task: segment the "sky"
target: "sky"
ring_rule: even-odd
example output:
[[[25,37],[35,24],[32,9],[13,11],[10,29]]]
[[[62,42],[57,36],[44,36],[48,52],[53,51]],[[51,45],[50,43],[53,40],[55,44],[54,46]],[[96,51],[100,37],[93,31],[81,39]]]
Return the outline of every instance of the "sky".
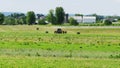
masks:
[[[50,9],[54,9],[59,6],[63,7],[65,12],[71,14],[77,14],[75,13],[83,14],[88,15],[86,14],[91,14],[95,13],[101,15],[119,15],[120,17],[120,0],[0,0],[0,12],[21,12],[26,13],[28,11],[34,11],[36,13],[41,13],[46,14],[48,13]]]

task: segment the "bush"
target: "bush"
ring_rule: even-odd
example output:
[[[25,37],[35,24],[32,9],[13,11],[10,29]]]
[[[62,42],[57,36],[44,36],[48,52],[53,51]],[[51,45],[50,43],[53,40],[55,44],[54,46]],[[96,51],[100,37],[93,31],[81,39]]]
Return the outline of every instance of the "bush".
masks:
[[[41,25],[46,25],[47,24],[44,19],[40,19],[39,21],[38,19],[38,24]]]
[[[112,25],[112,22],[109,20],[105,20],[104,23],[104,25]]]
[[[74,18],[70,18],[69,21],[70,25],[79,25],[79,24]]]

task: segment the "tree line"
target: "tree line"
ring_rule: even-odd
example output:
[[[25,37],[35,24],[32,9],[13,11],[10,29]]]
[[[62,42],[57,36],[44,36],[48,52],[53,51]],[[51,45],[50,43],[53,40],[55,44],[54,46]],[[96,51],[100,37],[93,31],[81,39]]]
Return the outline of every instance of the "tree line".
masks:
[[[65,18],[65,14],[66,15],[63,8],[61,7],[56,7],[55,11],[54,9],[53,11],[52,8],[46,16],[39,14],[36,15],[34,12],[35,11],[28,11],[27,14],[21,13],[14,13],[10,15],[6,16],[4,14],[0,13],[0,25],[21,25],[26,24],[30,25],[37,24],[46,25],[44,24],[50,23],[54,25],[60,25],[64,23],[65,21],[64,22]],[[45,18],[40,19],[41,16],[44,16]],[[37,19],[36,17],[37,15]],[[73,20],[72,18],[71,20]]]
[[[49,10],[49,13],[45,16],[42,14],[35,14],[34,11],[28,11],[27,14],[21,13],[13,13],[10,15],[6,16],[2,13],[0,13],[0,25],[23,25],[25,24],[30,25],[37,24],[41,25],[45,25],[49,23],[53,24],[54,25],[60,25],[65,23],[69,23],[71,25],[79,25],[79,23],[73,18],[68,18],[69,15],[66,13],[65,12],[63,8],[61,7],[56,7],[54,11],[53,9]],[[112,24],[112,21],[114,21],[114,19],[116,19],[120,20],[120,17],[118,16],[108,16],[106,17],[108,21],[105,21],[105,24]],[[96,17],[96,23],[102,23],[104,18],[104,16],[100,16],[96,14],[93,14],[91,15]],[[75,16],[85,16],[82,14],[75,14]],[[113,20],[111,21],[112,18]]]

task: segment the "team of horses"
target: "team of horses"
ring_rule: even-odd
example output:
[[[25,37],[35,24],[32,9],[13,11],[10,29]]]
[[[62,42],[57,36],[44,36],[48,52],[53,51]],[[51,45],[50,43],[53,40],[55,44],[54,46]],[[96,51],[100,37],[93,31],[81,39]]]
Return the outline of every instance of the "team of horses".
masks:
[[[67,32],[68,31],[64,31],[60,28],[59,28],[55,31],[53,32],[56,34],[66,34]]]
[[[55,34],[66,34],[68,32],[61,29],[62,28],[57,28],[56,32],[55,30],[54,33]],[[36,30],[39,30],[39,28],[36,28]],[[77,32],[77,34],[80,34],[80,32]],[[48,31],[44,32],[47,33],[48,33]]]

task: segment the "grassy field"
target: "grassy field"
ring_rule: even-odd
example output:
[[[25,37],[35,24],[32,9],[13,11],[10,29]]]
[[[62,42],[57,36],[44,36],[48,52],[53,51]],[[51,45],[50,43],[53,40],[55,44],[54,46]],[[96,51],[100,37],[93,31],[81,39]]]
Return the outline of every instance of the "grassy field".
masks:
[[[114,59],[94,59],[78,58],[61,58],[45,57],[23,57],[19,56],[15,57],[2,56],[1,58],[0,56],[0,67],[3,68],[119,68],[120,64],[120,62],[119,64],[120,60]]]
[[[0,26],[0,68],[119,68],[120,66],[120,28],[118,27],[115,28],[113,27],[73,27],[65,26],[61,27],[62,29],[67,31],[67,34],[54,34],[54,32],[59,26],[40,26],[36,25],[32,26],[22,25],[23,26],[18,25],[16,26]],[[82,33],[78,35],[77,32],[78,32]],[[36,30],[36,28],[39,28],[39,30]],[[50,33],[45,33],[47,31]]]

